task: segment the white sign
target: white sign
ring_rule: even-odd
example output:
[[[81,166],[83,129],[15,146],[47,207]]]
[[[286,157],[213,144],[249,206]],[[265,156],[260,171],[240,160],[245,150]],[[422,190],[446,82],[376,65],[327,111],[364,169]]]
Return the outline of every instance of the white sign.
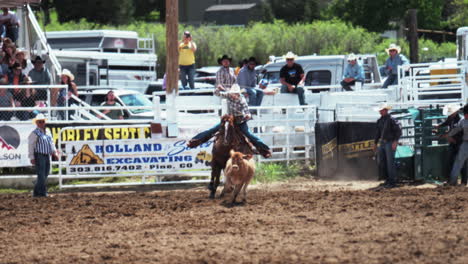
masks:
[[[212,157],[211,153],[213,141],[209,141],[192,150],[186,146],[187,140],[178,138],[163,138],[165,139],[106,140],[82,142],[64,142],[67,156],[67,172],[70,174],[89,174],[115,172],[135,172],[139,171],[158,172],[170,172],[199,169],[210,169]]]
[[[30,162],[28,155],[28,137],[35,128],[34,124],[10,124],[0,123],[0,167],[23,167],[32,165]]]

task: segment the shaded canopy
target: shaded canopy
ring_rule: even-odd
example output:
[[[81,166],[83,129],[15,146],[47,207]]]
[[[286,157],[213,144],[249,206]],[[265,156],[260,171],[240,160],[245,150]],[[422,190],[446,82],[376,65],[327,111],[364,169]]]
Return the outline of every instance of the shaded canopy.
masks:
[[[4,7],[8,7],[9,8],[21,6],[26,4],[30,4],[39,3],[42,1],[40,0],[0,0],[0,8]]]

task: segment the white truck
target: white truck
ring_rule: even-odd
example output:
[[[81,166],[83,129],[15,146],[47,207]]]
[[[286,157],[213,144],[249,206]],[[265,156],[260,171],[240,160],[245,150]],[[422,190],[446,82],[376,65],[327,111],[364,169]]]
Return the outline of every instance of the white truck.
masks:
[[[145,93],[148,88],[149,83],[157,79],[156,72],[157,57],[154,50],[154,42],[153,38],[139,38],[137,33],[132,31],[104,30],[86,30],[82,31],[68,31],[46,32],[47,41],[63,68],[68,68],[76,77],[77,86],[92,86],[101,85],[134,90]]]

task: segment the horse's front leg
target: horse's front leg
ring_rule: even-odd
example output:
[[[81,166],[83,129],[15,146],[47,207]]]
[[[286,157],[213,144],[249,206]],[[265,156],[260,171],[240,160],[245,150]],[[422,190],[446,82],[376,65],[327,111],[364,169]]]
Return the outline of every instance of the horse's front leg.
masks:
[[[210,198],[213,199],[215,198],[216,191],[218,186],[219,186],[219,182],[221,170],[222,168],[219,166],[215,164],[212,164],[211,179],[208,188],[210,191]]]

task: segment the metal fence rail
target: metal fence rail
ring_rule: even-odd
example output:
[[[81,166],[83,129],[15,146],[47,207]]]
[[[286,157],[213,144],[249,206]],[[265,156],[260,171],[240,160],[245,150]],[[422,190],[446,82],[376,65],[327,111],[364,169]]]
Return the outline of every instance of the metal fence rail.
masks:
[[[455,62],[448,62],[428,63],[414,64],[399,66],[398,71],[398,89],[399,97],[401,102],[419,102],[444,103],[464,101],[467,95],[466,71],[468,64],[466,61],[459,61]]]

